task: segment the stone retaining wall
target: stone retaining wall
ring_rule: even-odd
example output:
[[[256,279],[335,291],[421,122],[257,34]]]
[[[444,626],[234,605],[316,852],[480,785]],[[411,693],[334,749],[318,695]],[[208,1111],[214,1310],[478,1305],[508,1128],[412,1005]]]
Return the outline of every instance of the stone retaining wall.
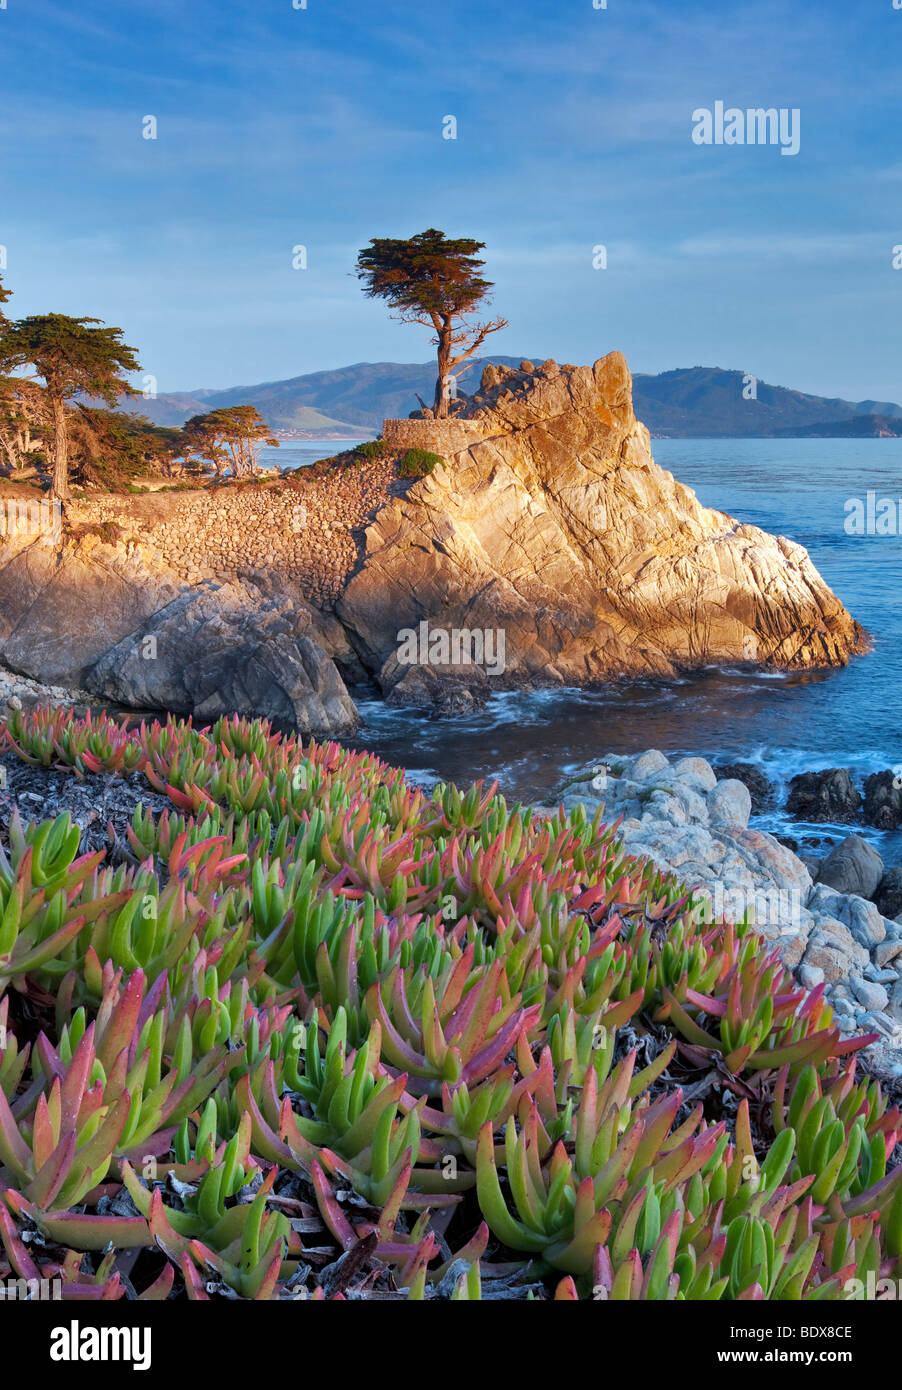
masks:
[[[343,587],[358,560],[363,530],[374,511],[400,486],[394,480],[393,465],[387,461],[372,461],[337,477],[309,479],[274,487],[246,487],[123,496],[109,495],[73,502],[66,513],[69,528],[98,528],[110,523],[119,528],[118,542],[138,552],[149,568],[172,572],[189,585],[213,578],[232,582],[263,570],[297,585],[309,602],[329,604]]]
[[[421,448],[446,458],[484,437],[484,425],[477,421],[448,419],[435,420],[423,419],[384,419],[382,437],[394,447],[400,449]]]

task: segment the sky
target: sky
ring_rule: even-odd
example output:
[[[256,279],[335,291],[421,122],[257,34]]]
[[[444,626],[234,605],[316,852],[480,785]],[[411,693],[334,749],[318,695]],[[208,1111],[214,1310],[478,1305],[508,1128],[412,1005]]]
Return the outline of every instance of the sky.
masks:
[[[902,269],[893,269],[893,247],[902,245],[902,9],[885,0],[554,0],[152,0],[0,0],[0,261],[13,317],[49,311],[92,316],[121,327],[160,392],[256,383],[363,361],[427,361],[432,353],[427,330],[392,322],[383,303],[365,298],[354,272],[356,253],[373,236],[405,237],[431,226],[486,243],[484,275],[495,284],[490,312],[511,322],[488,343],[496,352],[582,363],[621,348],[635,372],[701,365],[738,369],[769,382],[823,395],[902,401]],[[798,110],[799,151],[786,156],[778,144],[696,144],[697,111],[725,107]]]

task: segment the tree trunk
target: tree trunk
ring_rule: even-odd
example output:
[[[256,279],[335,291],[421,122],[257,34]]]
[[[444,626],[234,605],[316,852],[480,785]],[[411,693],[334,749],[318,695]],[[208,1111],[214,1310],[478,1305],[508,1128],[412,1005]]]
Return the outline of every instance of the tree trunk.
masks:
[[[438,376],[436,384],[434,407],[434,414],[436,418],[446,418],[450,412],[450,405],[447,380],[452,351],[452,325],[449,319],[438,332]]]
[[[68,500],[70,496],[68,473],[68,426],[65,403],[62,396],[54,396],[52,400],[54,431],[54,458],[53,477],[51,494],[61,500]]]

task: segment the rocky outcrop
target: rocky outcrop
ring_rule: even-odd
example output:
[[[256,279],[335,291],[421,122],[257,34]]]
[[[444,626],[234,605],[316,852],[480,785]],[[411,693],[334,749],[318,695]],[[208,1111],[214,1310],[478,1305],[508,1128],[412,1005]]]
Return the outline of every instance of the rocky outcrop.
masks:
[[[894,1075],[902,1075],[902,924],[889,918],[860,892],[871,888],[879,856],[861,853],[859,836],[848,837],[845,859],[867,866],[842,891],[823,883],[813,884],[805,864],[774,837],[748,826],[750,796],[744,785],[734,779],[719,780],[705,759],[685,757],[672,762],[657,750],[626,758],[607,753],[578,773],[551,806],[535,809],[551,813],[559,803],[569,810],[582,803],[590,816],[601,803],[606,822],[622,817],[617,836],[631,855],[646,857],[681,880],[713,919],[746,920],[772,946],[807,989],[822,983],[844,1032],[875,1031],[882,1040],[872,1048],[873,1058]]]
[[[306,606],[259,597],[254,598],[240,585],[211,585],[184,594],[153,614],[140,630],[107,650],[87,673],[87,683],[100,695],[130,707],[163,709],[209,721],[226,712],[265,716],[295,726],[302,734],[351,732],[358,723],[355,707],[334,664],[311,638],[312,616]]]
[[[235,712],[290,722],[306,733],[333,734],[351,732],[358,723],[356,710],[326,648],[344,645],[340,628],[301,599],[269,586],[266,581],[225,583],[210,578],[188,588],[170,570],[147,566],[135,546],[112,543],[91,535],[65,539],[61,547],[46,538],[0,550],[0,663],[45,683],[80,687],[91,695],[135,708],[171,710],[208,720]]]
[[[427,705],[444,714],[465,711],[495,690],[532,685],[583,685],[626,674],[666,675],[707,664],[742,661],[785,667],[841,664],[868,639],[816,573],[804,549],[709,509],[652,459],[648,433],[633,415],[630,374],[619,352],[588,366],[487,367],[481,391],[449,420],[386,421],[385,436],[394,454],[353,455],[327,473],[178,493],[82,498],[69,507],[63,539],[8,540],[0,550],[0,664],[44,683],[79,686],[108,699],[161,705],[206,717],[235,708],[295,722],[313,732],[345,732],[355,718],[341,680],[375,680],[393,702]],[[414,483],[396,467],[401,451],[421,445],[445,461]],[[134,650],[153,635],[172,658],[152,666]]]
[[[583,684],[625,674],[666,674],[707,664],[743,661],[782,667],[838,665],[868,646],[866,635],[823,582],[802,547],[701,505],[694,493],[653,462],[648,432],[633,416],[630,374],[623,356],[615,351],[588,368],[553,364],[517,373],[499,366],[486,368],[481,389],[451,421],[385,421],[385,436],[442,453],[447,463],[381,509],[367,529],[363,561],[336,604],[354,646],[386,690],[423,685],[397,657],[404,633],[428,622],[430,630],[504,633],[505,669],[488,674],[486,662],[428,660],[443,677],[482,689],[529,684]]]
[[[864,781],[864,798],[863,819],[869,824],[884,830],[895,830],[902,821],[902,787],[897,771],[882,771],[869,775]]]
[[[813,822],[849,823],[856,820],[861,802],[861,796],[853,784],[849,770],[842,768],[835,768],[814,772],[806,772],[792,777],[786,805],[787,811],[796,818]]]

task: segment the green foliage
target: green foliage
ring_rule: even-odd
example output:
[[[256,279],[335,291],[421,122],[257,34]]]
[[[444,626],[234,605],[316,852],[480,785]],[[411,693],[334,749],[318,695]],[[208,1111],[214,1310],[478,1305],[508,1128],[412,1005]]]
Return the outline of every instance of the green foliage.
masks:
[[[72,422],[70,459],[74,478],[112,491],[147,492],[146,488],[136,486],[132,481],[135,477],[168,471],[180,452],[181,434],[178,429],[155,426],[144,417],[116,411],[93,409],[80,404]]]
[[[432,472],[435,466],[443,463],[443,459],[434,453],[418,448],[411,448],[404,453],[398,462],[399,476],[407,478],[416,478],[424,476]]]
[[[180,448],[187,459],[193,456],[213,464],[218,477],[229,465],[235,478],[252,471],[256,464],[259,448],[263,445],[279,448],[279,441],[253,405],[221,407],[209,413],[194,416],[188,420],[180,434]]]
[[[0,334],[0,369],[7,371],[29,366],[43,380],[51,416],[55,450],[53,484],[54,492],[62,498],[69,497],[69,454],[66,403],[78,394],[101,400],[113,408],[121,395],[133,393],[126,374],[140,369],[134,350],[123,342],[122,329],[105,326],[96,318],[46,314],[11,322],[4,320]]]
[[[388,446],[382,438],[370,441],[366,441],[356,446],[353,452],[365,459],[374,459],[382,457],[388,452]]]
[[[172,804],[161,816],[140,807],[108,853],[80,854],[80,832],[68,816],[24,825],[14,815],[0,863],[0,1276],[62,1276],[67,1298],[120,1298],[125,1291],[113,1261],[124,1251],[139,1298],[326,1299],[332,1286],[313,1272],[353,1249],[358,1278],[422,1298],[479,1299],[502,1266],[507,1290],[562,1300],[842,1299],[847,1279],[902,1275],[902,1167],[890,1167],[902,1121],[873,1078],[856,1078],[855,1054],[869,1039],[841,1040],[820,987],[807,995],[748,927],[707,921],[679,881],[625,855],[612,830],[580,808],[548,819],[506,804],[493,788],[440,786],[428,796],[372,755],[276,734],[266,722],[224,718],[206,730],[173,719],[129,729],[113,720],[42,709],[14,714],[2,729],[2,751],[61,774],[140,775]],[[690,1107],[676,1077],[717,1077]],[[163,1254],[167,1270],[141,1263],[144,1250]]]
[[[448,416],[448,376],[473,355],[488,335],[508,325],[502,317],[472,326],[467,317],[486,302],[493,285],[479,274],[484,262],[477,256],[485,244],[469,238],[449,238],[436,228],[431,228],[408,239],[374,238],[358,253],[356,272],[368,297],[383,299],[400,321],[428,326],[434,331],[433,341],[437,348],[438,370],[435,398],[435,414],[440,417]]]
[[[485,245],[470,238],[448,238],[439,230],[431,228],[408,239],[372,238],[369,246],[359,251],[356,270],[367,296],[383,298],[395,312],[445,315],[470,313],[483,299],[492,285],[477,274],[483,265],[477,254]]]

